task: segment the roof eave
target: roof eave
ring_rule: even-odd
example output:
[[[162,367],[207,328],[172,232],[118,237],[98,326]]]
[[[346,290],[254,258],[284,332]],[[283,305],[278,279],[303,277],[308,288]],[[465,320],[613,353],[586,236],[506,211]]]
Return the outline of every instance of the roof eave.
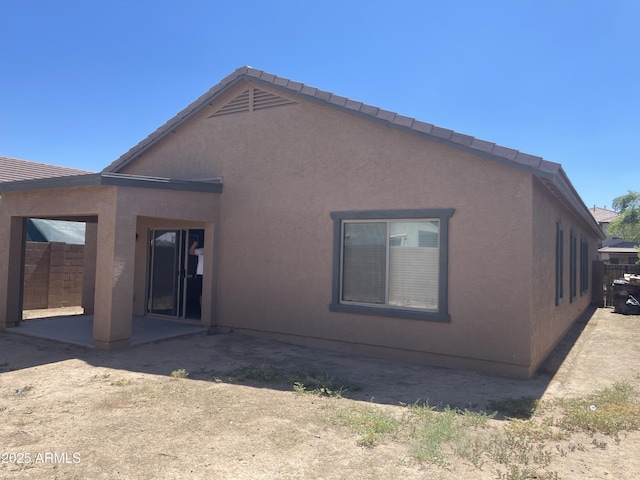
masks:
[[[82,187],[103,186],[112,186],[142,188],[150,188],[170,190],[221,193],[223,186],[221,179],[203,180],[194,180],[174,179],[162,177],[154,177],[101,172],[102,173],[74,176],[55,177],[49,178],[6,182],[0,183],[0,193],[5,192]]]
[[[246,73],[249,67],[241,67],[210,89],[168,121],[153,132],[135,146],[109,165],[103,169],[103,172],[115,173],[122,168],[140,156],[147,150],[160,140],[167,134],[173,131],[196,114],[211,104],[216,98],[235,85],[243,80]]]
[[[561,167],[558,172],[550,178],[551,180],[556,187],[560,191],[571,207],[586,223],[592,231],[600,240],[604,240],[606,236],[603,232],[585,204],[573,186],[568,177]]]
[[[218,97],[242,80],[246,80],[340,110],[359,117],[377,122],[458,149],[525,171],[544,179],[552,181],[578,215],[586,221],[600,237],[601,232],[588,209],[567,178],[560,164],[548,161],[540,157],[524,153],[470,136],[446,129],[370,105],[355,101],[297,82],[249,67],[241,67],[225,78],[122,156],[103,170],[103,172],[115,172],[137,158],[166,135],[208,106]]]

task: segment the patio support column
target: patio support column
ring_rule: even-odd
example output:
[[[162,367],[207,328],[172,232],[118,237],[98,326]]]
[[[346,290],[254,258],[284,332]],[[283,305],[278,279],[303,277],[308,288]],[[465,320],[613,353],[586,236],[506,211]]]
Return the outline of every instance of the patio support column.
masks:
[[[99,215],[97,247],[93,334],[96,348],[106,350],[126,347],[131,336],[132,328],[136,227],[136,215],[131,212],[130,206],[118,205],[116,192],[113,210],[105,214]]]
[[[23,285],[23,265],[26,223],[26,219],[2,214],[0,209],[0,237],[7,247],[0,249],[0,272],[7,272],[0,279],[0,330],[17,326],[21,321]]]
[[[85,223],[85,234],[84,257],[82,295],[82,306],[84,310],[84,314],[94,314],[94,309],[95,293],[97,246],[97,237],[98,223]]]
[[[213,222],[209,222],[205,224],[205,230],[204,239],[212,239],[205,241],[204,250],[204,268],[202,297],[201,314],[201,322],[203,326],[211,327],[215,325],[215,313],[217,286],[216,265],[217,239],[215,236],[215,227]]]

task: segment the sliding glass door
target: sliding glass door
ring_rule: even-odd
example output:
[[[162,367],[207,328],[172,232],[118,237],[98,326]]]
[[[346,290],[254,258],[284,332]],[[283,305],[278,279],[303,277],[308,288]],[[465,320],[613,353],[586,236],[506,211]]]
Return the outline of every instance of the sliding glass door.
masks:
[[[196,273],[198,261],[197,255],[190,255],[189,249],[196,242],[198,249],[204,245],[204,231],[200,229],[185,230],[181,229],[156,229],[149,232],[147,313],[157,315],[194,320],[200,319],[202,277],[198,277]]]
[[[181,300],[184,288],[182,279],[183,263],[183,230],[151,230],[150,235],[149,264],[148,313],[177,317],[181,315]]]

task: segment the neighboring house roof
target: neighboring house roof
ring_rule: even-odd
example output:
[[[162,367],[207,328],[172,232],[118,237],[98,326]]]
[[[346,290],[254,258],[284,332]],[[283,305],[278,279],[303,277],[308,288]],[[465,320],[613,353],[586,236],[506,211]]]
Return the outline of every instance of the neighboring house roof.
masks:
[[[61,166],[47,164],[7,157],[0,156],[0,182],[4,182],[45,178],[81,175],[91,173],[90,171]]]
[[[607,209],[594,206],[594,207],[589,209],[589,211],[598,223],[609,223],[615,219],[618,215],[615,211],[607,210]]]
[[[0,183],[9,182],[17,182],[85,175],[93,172],[84,170],[0,156]],[[29,241],[48,242],[58,242],[74,244],[85,244],[85,224],[81,222],[68,222],[29,218],[27,224],[27,237]]]
[[[476,138],[356,101],[259,70],[243,66],[228,76],[103,170],[103,172],[117,172],[140,156],[157,142],[210,104],[225,92],[241,81],[246,80],[318,103],[335,108],[362,118],[380,123],[462,150],[529,172],[537,176],[557,198],[586,222],[597,237],[604,238],[603,234],[587,208],[567,177],[560,164]]]
[[[622,245],[614,245],[600,248],[598,251],[600,253],[608,253],[629,254],[634,254],[634,255],[638,254],[638,248],[634,246],[633,242],[626,242]]]
[[[636,247],[638,244],[638,242],[631,241],[627,241],[618,238],[614,238],[601,248],[598,250],[601,252],[609,251],[610,252],[614,250],[621,251],[628,251],[628,250],[637,252]]]

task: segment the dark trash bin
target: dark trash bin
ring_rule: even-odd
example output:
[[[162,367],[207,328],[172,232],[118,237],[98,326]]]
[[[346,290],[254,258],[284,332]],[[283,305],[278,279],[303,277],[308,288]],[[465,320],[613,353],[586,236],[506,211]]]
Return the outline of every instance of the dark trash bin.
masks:
[[[629,315],[640,315],[640,286],[632,284],[625,280],[622,279],[618,280],[614,280],[612,285],[613,293],[614,312]]]

